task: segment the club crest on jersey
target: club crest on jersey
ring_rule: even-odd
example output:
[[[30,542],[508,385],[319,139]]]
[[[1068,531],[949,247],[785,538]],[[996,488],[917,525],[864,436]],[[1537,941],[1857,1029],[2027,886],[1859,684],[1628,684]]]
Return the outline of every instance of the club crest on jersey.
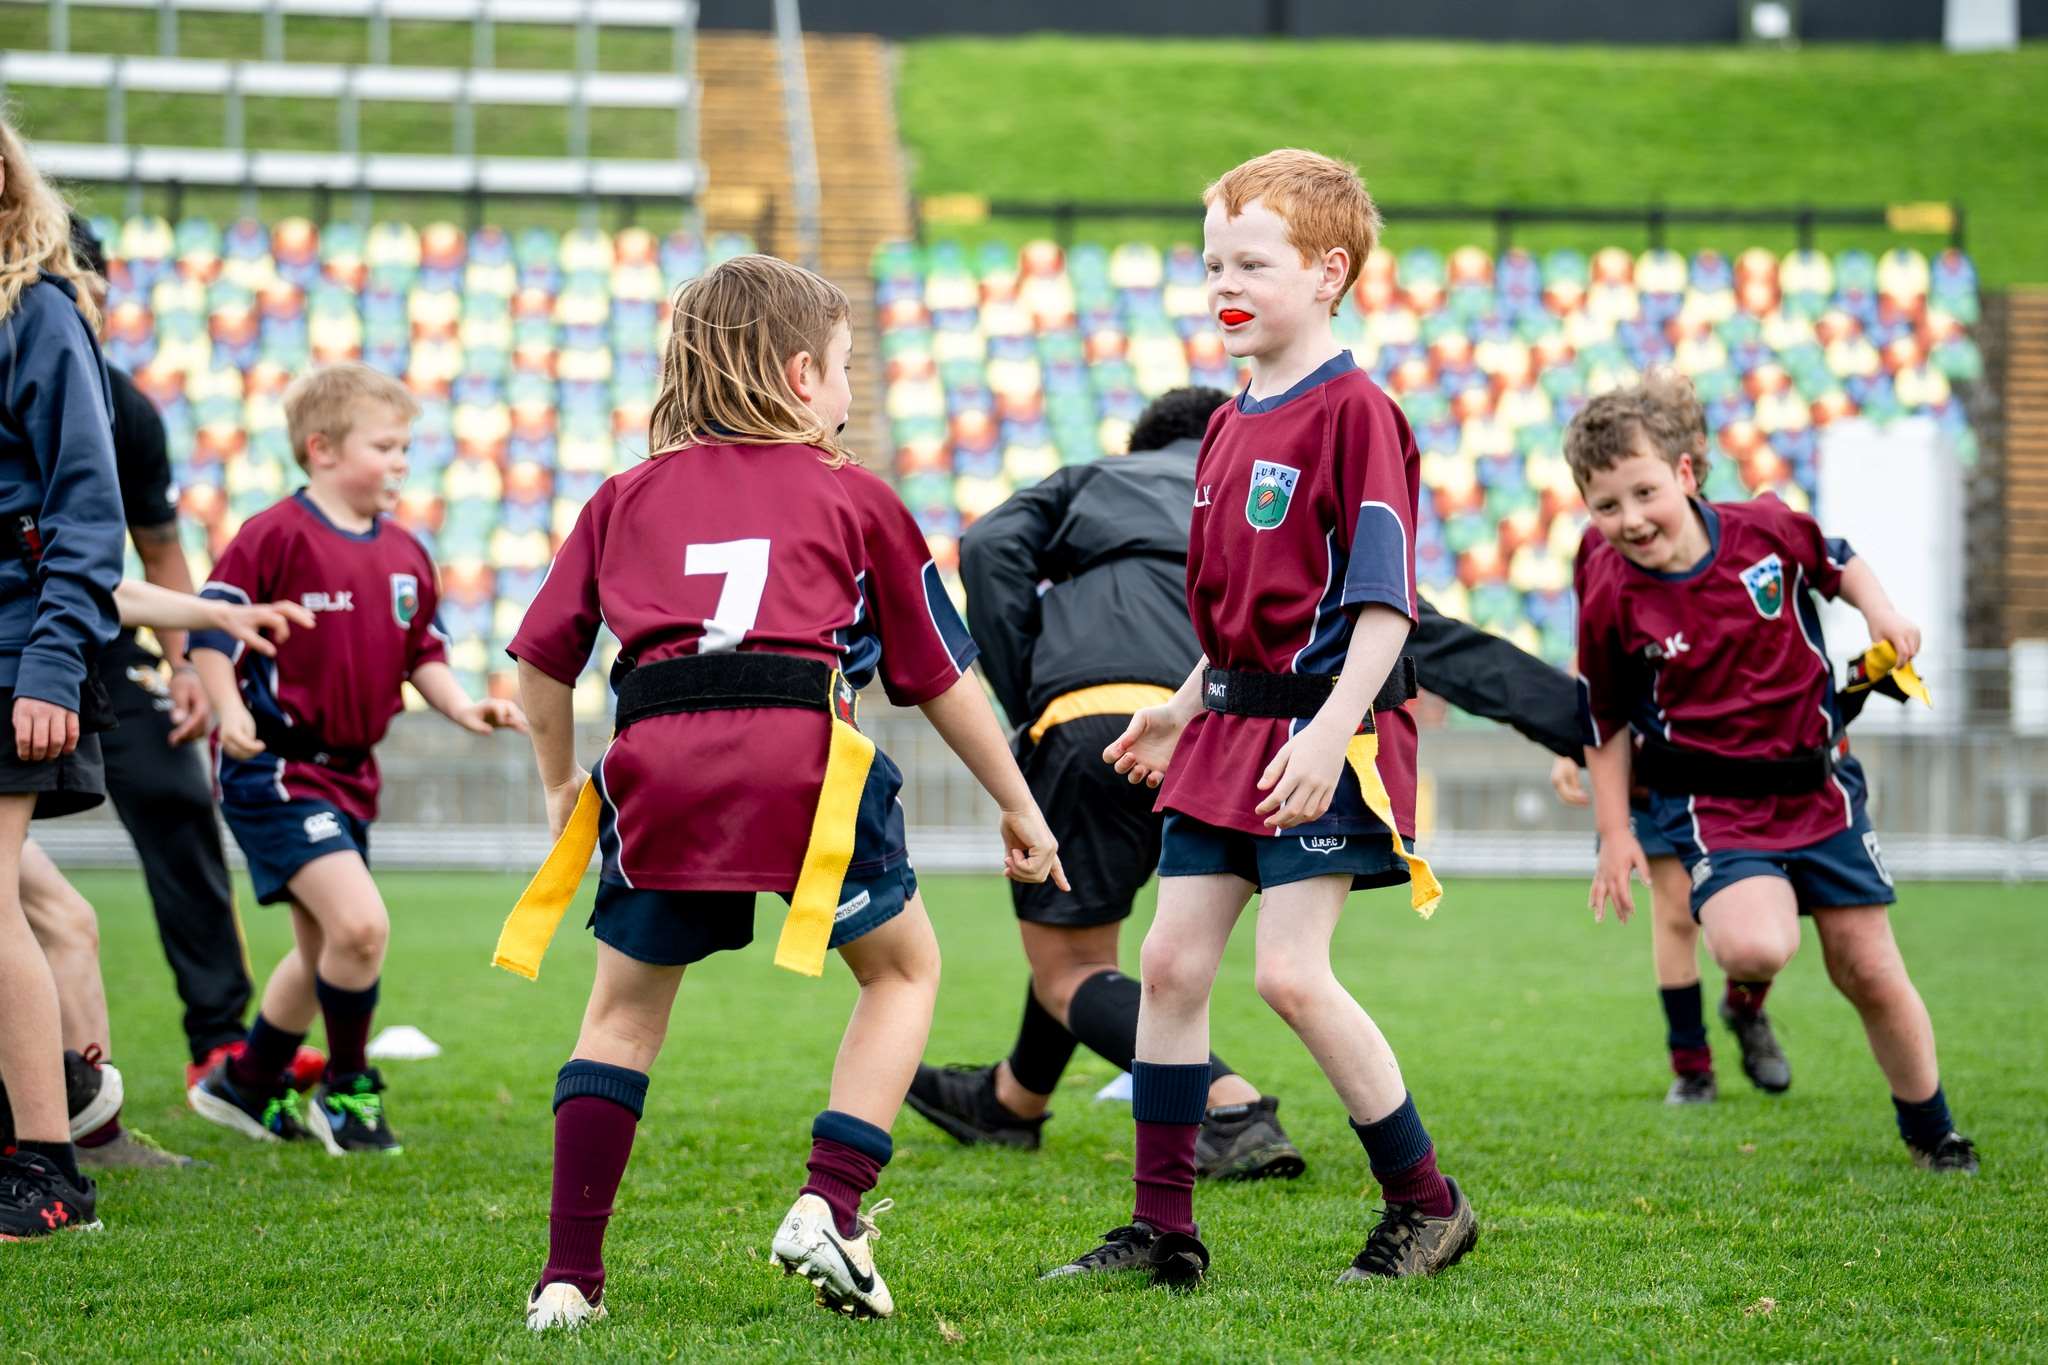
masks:
[[[1256,461],[1253,465],[1245,512],[1249,524],[1258,530],[1274,529],[1284,521],[1301,472],[1296,468],[1265,461]]]
[[[1741,572],[1740,578],[1760,615],[1767,620],[1777,619],[1781,612],[1785,595],[1783,566],[1779,556],[1773,552]]]
[[[393,614],[398,625],[402,628],[410,626],[417,614],[420,605],[417,578],[410,574],[395,573],[390,576]]]

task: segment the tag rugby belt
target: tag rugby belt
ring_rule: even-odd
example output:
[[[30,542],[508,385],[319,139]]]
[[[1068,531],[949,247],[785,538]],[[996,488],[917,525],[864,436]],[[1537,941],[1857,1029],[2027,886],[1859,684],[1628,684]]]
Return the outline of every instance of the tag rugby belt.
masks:
[[[1279,674],[1206,668],[1203,674],[1203,704],[1206,709],[1232,715],[1266,718],[1312,719],[1331,695],[1340,674]],[[1396,710],[1418,695],[1416,664],[1410,655],[1400,655],[1371,705],[1369,711]],[[1373,724],[1369,712],[1364,722],[1369,730]]]
[[[856,728],[857,702],[853,687],[838,670],[820,661],[779,654],[758,652],[683,656],[636,667],[624,658],[612,671],[617,697],[615,736],[639,721],[662,715],[761,707],[823,711],[831,717],[830,744],[810,837],[775,953],[775,965],[809,976],[821,976],[843,882],[853,854],[860,803],[876,745]],[[494,964],[532,980],[597,844],[599,799],[594,783],[586,780],[567,825],[505,922],[493,959]]]
[[[371,757],[370,749],[346,749],[329,746],[308,727],[288,725],[278,719],[264,715],[254,715],[257,737],[263,742],[266,752],[282,759],[316,764],[336,771],[351,774],[361,769]]]
[[[1737,798],[1803,794],[1820,788],[1830,779],[1847,747],[1846,737],[1775,759],[1728,756],[1645,734],[1633,757],[1633,782],[1662,794]],[[1910,664],[1900,664],[1894,646],[1880,640],[1849,664],[1847,682],[1838,702],[1845,726],[1859,714],[1869,695],[1877,693],[1902,701],[1916,697],[1931,707],[1931,695]]]
[[[1346,762],[1357,780],[1368,809],[1387,828],[1394,850],[1409,867],[1412,908],[1426,918],[1433,914],[1442,899],[1442,887],[1426,860],[1410,852],[1400,836],[1388,792],[1376,769],[1378,741],[1371,711],[1398,709],[1417,694],[1417,674],[1412,656],[1399,657],[1346,749]],[[1339,674],[1275,674],[1205,668],[1202,688],[1204,709],[1224,714],[1277,719],[1310,719],[1328,701]]]

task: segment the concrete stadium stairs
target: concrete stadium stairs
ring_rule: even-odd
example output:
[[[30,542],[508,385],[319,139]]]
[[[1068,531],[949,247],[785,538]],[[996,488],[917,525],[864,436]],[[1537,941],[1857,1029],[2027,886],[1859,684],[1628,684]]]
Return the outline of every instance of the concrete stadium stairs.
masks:
[[[870,467],[880,470],[888,464],[870,260],[877,245],[910,233],[908,191],[897,134],[889,51],[881,39],[867,35],[806,35],[805,53],[821,184],[821,272],[847,292],[854,309],[856,400],[846,439]],[[752,232],[764,250],[793,259],[796,255],[793,189],[780,67],[773,35],[703,30],[697,38],[697,73],[703,92],[698,139],[708,174],[707,227]]]

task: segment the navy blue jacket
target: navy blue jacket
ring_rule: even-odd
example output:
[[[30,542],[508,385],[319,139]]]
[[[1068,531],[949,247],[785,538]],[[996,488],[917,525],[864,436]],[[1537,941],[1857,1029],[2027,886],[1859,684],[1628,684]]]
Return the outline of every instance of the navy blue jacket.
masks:
[[[117,633],[113,591],[122,574],[124,522],[112,442],[110,382],[100,348],[76,306],[73,285],[45,272],[0,322],[0,688],[76,711],[91,657]],[[31,559],[22,547],[21,527],[27,518],[41,545],[40,559]]]

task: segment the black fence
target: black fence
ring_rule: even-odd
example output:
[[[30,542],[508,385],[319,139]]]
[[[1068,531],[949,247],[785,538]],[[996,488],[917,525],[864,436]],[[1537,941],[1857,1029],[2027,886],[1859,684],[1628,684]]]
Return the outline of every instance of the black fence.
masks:
[[[1959,249],[1964,245],[1965,215],[1960,204],[1933,202],[1854,207],[1798,205],[1762,207],[1475,205],[1424,204],[1380,206],[1386,220],[1397,223],[1491,223],[1497,253],[1512,246],[1517,228],[1534,225],[1624,225],[1644,228],[1652,246],[1663,246],[1667,229],[1682,225],[1737,225],[1793,228],[1802,247],[1811,247],[1818,227],[1869,227],[1905,234],[1942,236]],[[917,221],[921,241],[929,227],[1007,218],[1052,221],[1055,239],[1063,246],[1071,245],[1077,224],[1084,220],[1185,220],[1193,233],[1199,231],[1199,210],[1187,203],[984,200],[971,196],[944,196],[919,203]]]

